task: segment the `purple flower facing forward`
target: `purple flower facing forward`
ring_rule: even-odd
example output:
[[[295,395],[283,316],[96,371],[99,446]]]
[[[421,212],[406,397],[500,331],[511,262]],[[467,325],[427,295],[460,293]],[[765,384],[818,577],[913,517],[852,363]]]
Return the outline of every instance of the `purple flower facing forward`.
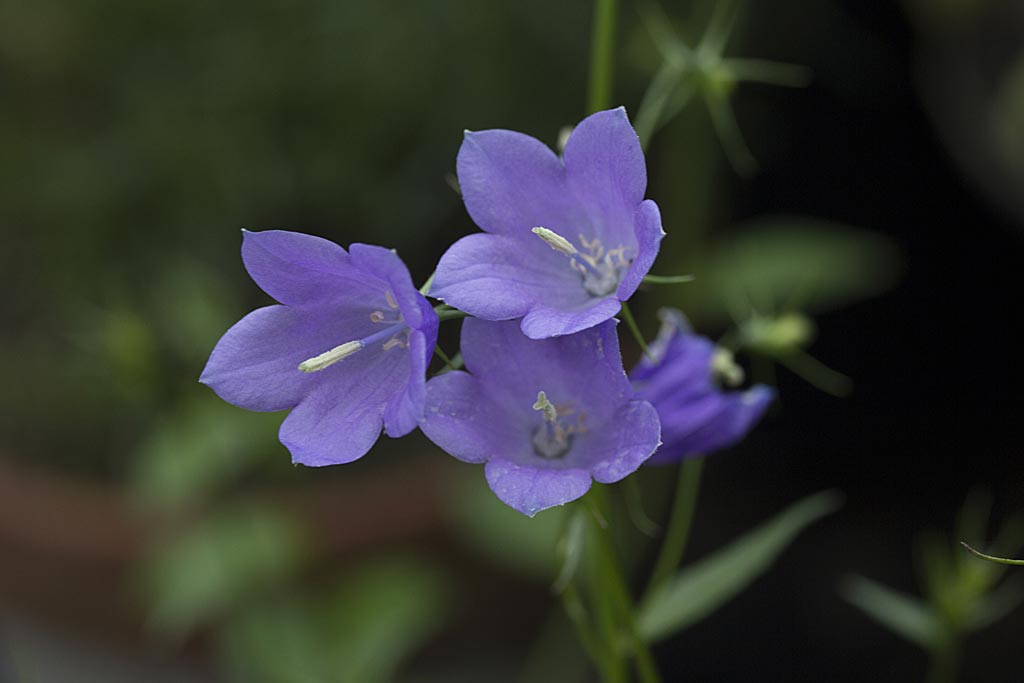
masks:
[[[533,137],[506,130],[467,131],[457,159],[458,180],[468,212],[484,233],[467,236],[455,243],[441,258],[430,294],[474,316],[488,320],[522,319],[521,330],[530,338],[539,339],[579,332],[611,318],[634,292],[655,260],[663,233],[658,205],[644,198],[646,186],[645,162],[640,144],[623,108],[592,114],[576,127],[565,146],[564,161]]]
[[[366,453],[379,437],[383,423],[389,436],[398,437],[413,431],[424,411],[426,369],[436,341],[438,317],[426,300],[414,287],[407,269],[394,251],[376,246],[352,244],[349,252],[322,238],[288,231],[243,232],[242,257],[250,276],[264,291],[282,304],[256,309],[232,327],[216,345],[200,379],[226,401],[253,411],[275,411],[294,408],[280,427],[280,439],[298,463],[315,466],[352,462]]]
[[[662,464],[674,462],[691,455],[706,454],[738,443],[762,416],[774,397],[774,391],[768,386],[756,385],[745,391],[723,391],[719,386],[719,381],[732,385],[740,383],[743,377],[742,369],[733,362],[731,354],[723,349],[717,349],[711,341],[693,333],[679,311],[666,309],[661,312],[663,327],[650,349],[657,362],[643,358],[630,375],[638,397],[646,399],[656,407],[661,422],[663,445],[649,463]]]
[[[448,372],[427,383],[427,410],[421,428],[432,441],[458,459],[472,463],[486,463],[485,474],[490,487],[503,502],[526,515],[579,498],[590,488],[592,479],[605,483],[616,482],[634,471],[658,448],[660,431],[657,413],[648,401],[637,400],[623,370],[614,320],[573,335],[538,341],[525,338],[516,322],[492,322],[467,318],[463,324],[461,348],[468,372]]]

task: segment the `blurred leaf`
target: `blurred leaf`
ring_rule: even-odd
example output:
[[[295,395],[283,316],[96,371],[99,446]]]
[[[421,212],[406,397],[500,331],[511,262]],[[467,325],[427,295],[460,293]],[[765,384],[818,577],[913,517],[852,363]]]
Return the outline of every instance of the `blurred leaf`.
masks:
[[[751,222],[737,228],[735,235],[714,247],[695,271],[696,281],[684,291],[689,295],[687,313],[693,318],[722,321],[727,309],[735,316],[748,317],[751,311],[767,315],[797,310],[813,312],[830,309],[881,293],[894,284],[900,271],[900,255],[894,244],[882,235],[853,227],[805,217],[780,216]]]
[[[557,576],[553,584],[552,590],[557,594],[562,592],[574,577],[579,566],[585,542],[586,512],[581,509],[576,509],[570,515],[564,526],[564,531],[556,544],[555,549],[557,568]]]
[[[661,639],[706,617],[739,592],[770,567],[771,563],[802,530],[816,520],[836,510],[840,506],[841,497],[836,491],[823,491],[803,499],[725,547],[681,570],[676,576],[654,591],[641,607],[638,617],[638,626],[642,635],[651,640]]]
[[[274,446],[280,417],[276,415],[250,413],[223,402],[212,395],[203,395],[183,405],[179,413],[168,416],[142,444],[134,459],[133,492],[142,505],[158,507],[178,506],[204,499],[228,480],[251,468],[257,459],[271,450],[278,451]]]
[[[143,580],[152,595],[147,623],[162,637],[173,640],[182,638],[199,625],[263,593],[296,570],[305,556],[305,545],[300,527],[284,514],[271,509],[238,507],[204,521],[181,536],[157,548],[144,569]]]
[[[504,568],[518,571],[548,581],[556,572],[554,551],[565,525],[566,508],[560,507],[542,511],[532,518],[528,518],[499,501],[476,470],[465,475],[452,477],[452,491],[446,498],[455,531],[463,542]]]
[[[862,576],[851,576],[843,583],[842,594],[846,599],[895,633],[928,650],[938,646],[942,639],[943,632],[933,610],[924,602],[911,596],[898,592]]]
[[[296,683],[329,681],[343,683],[372,683],[391,680],[400,663],[442,625],[447,611],[447,588],[445,577],[435,568],[415,558],[404,557],[375,561],[346,576],[335,588],[304,596],[278,600],[251,608],[229,623],[224,630],[224,653],[234,679],[247,682]]]
[[[981,597],[977,603],[971,619],[970,626],[972,630],[979,630],[992,624],[1013,612],[1024,600],[1024,580],[1010,579],[991,592]]]

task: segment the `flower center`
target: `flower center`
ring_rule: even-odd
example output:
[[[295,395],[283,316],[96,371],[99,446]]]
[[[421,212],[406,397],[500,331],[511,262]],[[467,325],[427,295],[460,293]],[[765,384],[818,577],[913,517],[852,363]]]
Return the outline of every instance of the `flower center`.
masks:
[[[566,455],[571,448],[574,434],[586,432],[583,422],[586,414],[582,413],[577,414],[571,406],[557,406],[549,401],[544,391],[539,391],[536,402],[532,407],[543,414],[542,422],[533,430],[531,442],[535,453],[546,459],[558,459]],[[576,420],[565,419],[575,415]]]
[[[588,294],[598,297],[607,296],[616,290],[622,274],[630,265],[631,259],[626,257],[626,248],[621,246],[606,251],[598,238],[589,240],[581,233],[579,240],[582,250],[577,248],[573,243],[557,233],[544,227],[535,227],[531,230],[556,251],[569,257],[570,266],[581,275],[584,288]]]
[[[369,346],[383,342],[382,347],[385,352],[397,347],[405,348],[408,344],[406,336],[404,341],[397,336],[407,328],[400,314],[395,318],[389,318],[384,311],[376,310],[369,315],[371,322],[378,324],[387,324],[385,328],[360,339],[346,342],[330,349],[299,364],[298,369],[303,372],[310,373],[321,371]],[[393,310],[399,308],[390,291],[386,291],[385,296],[389,308]]]

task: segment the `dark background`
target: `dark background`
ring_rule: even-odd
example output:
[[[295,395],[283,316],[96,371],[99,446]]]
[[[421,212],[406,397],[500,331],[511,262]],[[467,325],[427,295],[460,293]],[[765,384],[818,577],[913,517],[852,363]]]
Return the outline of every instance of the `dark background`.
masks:
[[[546,607],[545,582],[476,557],[436,511],[452,467],[429,468],[440,457],[422,438],[382,443],[380,457],[329,470],[294,470],[273,435],[280,416],[252,416],[221,405],[194,381],[213,343],[235,319],[266,300],[246,276],[237,255],[240,226],[310,231],[346,244],[357,240],[396,246],[421,282],[451,241],[475,229],[446,183],[464,128],[511,127],[553,143],[558,129],[583,116],[591,7],[586,3],[282,3],[266,0],[235,11],[194,3],[98,1],[80,4],[43,3],[0,6],[0,227],[4,232],[0,343],[0,480],[5,492],[1,601],[12,662],[97,647],[108,659],[176,671],[182,664],[196,681],[225,669],[217,633],[231,607],[188,624],[187,636],[169,645],[145,627],[148,601],[138,597],[134,570],[167,535],[213,516],[224,501],[348,480],[394,482],[389,504],[408,506],[412,526],[371,519],[374,509],[330,511],[305,531],[367,527],[370,540],[319,543],[311,567],[274,582],[277,594],[318,584],[368,552],[411,547],[463,581],[447,630],[433,635],[407,669],[409,680],[473,680],[474,672],[514,669]],[[806,494],[828,487],[845,492],[845,506],[801,536],[767,575],[716,614],[655,649],[668,680],[919,680],[927,658],[843,600],[837,590],[844,575],[861,574],[908,593],[919,593],[914,540],[927,527],[951,535],[955,517],[972,486],[992,493],[993,525],[1024,508],[1024,474],[1015,437],[1021,375],[1017,358],[1018,277],[1024,235],[1024,137],[986,137],[998,83],[1022,58],[1024,17],[1013,2],[873,3],[792,1],[747,7],[728,53],[806,64],[815,76],[803,90],[741,85],[731,100],[761,172],[746,179],[730,169],[698,102],[654,137],[649,154],[649,196],[663,206],[668,234],[657,272],[702,272],[695,245],[728,238],[746,221],[776,214],[808,216],[864,228],[889,238],[901,253],[901,276],[886,292],[815,313],[813,356],[854,379],[855,390],[845,399],[826,395],[784,369],[777,372],[782,405],[741,445],[708,460],[689,558],[700,557]],[[72,525],[81,485],[101,499],[156,502],[159,535],[127,526],[131,542],[112,539],[108,555],[82,540],[91,579],[55,549],[49,530]],[[633,113],[658,61],[630,3],[622,3],[614,97]],[[968,640],[963,680],[1012,680],[1024,615],[1018,612]],[[174,469],[176,448],[219,464],[183,481]],[[681,30],[698,33],[706,8],[687,3],[669,10]],[[27,478],[42,483],[31,512],[13,496]],[[675,295],[661,291],[639,306],[650,332],[655,304]],[[714,197],[702,214],[685,206],[703,187]],[[134,599],[89,600],[88,592],[122,589]],[[428,475],[402,478],[393,473],[426,463]],[[95,527],[116,536],[119,527],[100,520]],[[703,331],[722,333],[719,315]],[[441,340],[454,349],[453,329]]]

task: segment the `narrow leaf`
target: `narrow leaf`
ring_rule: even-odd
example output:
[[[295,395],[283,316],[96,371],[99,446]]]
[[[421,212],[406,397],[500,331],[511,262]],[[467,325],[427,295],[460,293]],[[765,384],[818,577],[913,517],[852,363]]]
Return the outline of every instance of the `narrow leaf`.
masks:
[[[844,583],[841,589],[843,597],[895,633],[927,650],[934,648],[942,638],[941,628],[933,611],[923,601],[892,589],[862,576],[851,576]]]
[[[682,570],[652,593],[642,606],[638,618],[638,626],[643,637],[652,640],[660,639],[701,620],[738,593],[769,568],[774,560],[803,529],[816,520],[836,510],[840,504],[840,495],[834,491],[823,491],[794,504],[772,519],[764,523],[715,553]]]

